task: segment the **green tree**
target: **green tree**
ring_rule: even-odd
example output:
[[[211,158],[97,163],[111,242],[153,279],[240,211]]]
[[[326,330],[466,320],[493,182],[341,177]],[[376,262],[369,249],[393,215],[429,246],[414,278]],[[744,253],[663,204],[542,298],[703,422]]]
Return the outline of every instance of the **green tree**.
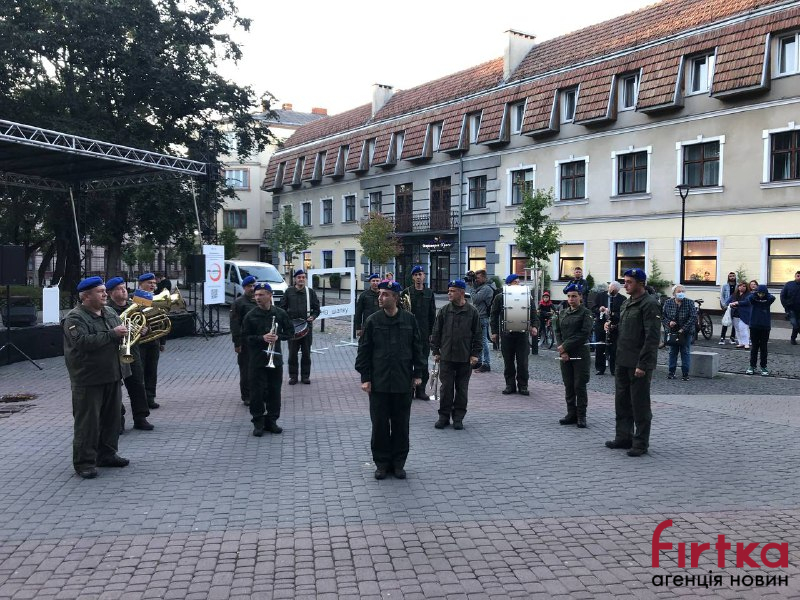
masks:
[[[533,267],[534,286],[538,293],[540,287],[537,279],[539,273],[548,262],[550,256],[559,250],[560,245],[559,241],[560,231],[556,223],[549,217],[548,212],[554,201],[554,194],[552,188],[548,191],[538,189],[531,193],[525,193],[519,211],[519,215],[515,222],[515,243],[519,252],[528,257],[528,266]]]
[[[370,262],[370,271],[372,271],[372,264],[384,265],[402,252],[402,245],[394,231],[394,224],[382,214],[378,212],[370,212],[369,217],[360,223],[361,233],[355,237],[360,243],[363,255],[367,257]]]
[[[269,240],[274,248],[285,254],[285,258],[287,265],[293,264],[294,255],[306,249],[312,244],[312,240],[304,228],[295,220],[290,210],[283,210],[279,220],[272,229]],[[287,273],[291,279],[291,273],[287,272]]]
[[[657,259],[653,258],[651,261],[650,273],[648,273],[648,278],[647,283],[659,292],[663,294],[665,290],[673,285],[673,282],[664,278],[664,277]]]
[[[217,165],[216,153],[233,154],[217,125],[221,120],[230,123],[240,158],[259,152],[275,140],[266,127],[249,116],[260,100],[255,91],[225,80],[216,71],[220,59],[239,60],[242,50],[229,32],[247,31],[251,22],[238,16],[235,0],[16,0],[0,4],[0,113],[26,123],[149,150],[170,153],[185,147],[190,157]],[[191,235],[196,226],[190,186],[177,182],[136,190],[124,190],[77,198],[81,235],[106,244],[110,264],[116,264],[125,241],[144,239],[160,246]],[[69,286],[79,277],[80,266],[69,195],[52,194],[44,200],[45,221],[52,225],[51,239],[56,246],[56,278],[63,275]],[[199,181],[198,205],[206,220],[202,228],[212,230],[212,217],[221,203],[220,183]]]
[[[234,228],[229,226],[225,226],[219,236],[219,243],[224,246],[225,258],[228,259],[232,259],[237,257],[239,253],[237,244],[239,239]]]

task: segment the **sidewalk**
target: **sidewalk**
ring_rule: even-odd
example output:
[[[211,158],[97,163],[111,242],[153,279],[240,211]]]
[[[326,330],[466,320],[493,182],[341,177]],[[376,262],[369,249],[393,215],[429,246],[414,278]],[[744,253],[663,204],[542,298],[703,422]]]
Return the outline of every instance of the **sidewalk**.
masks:
[[[335,346],[340,337],[316,333],[314,345],[330,349],[314,356],[311,386],[283,386],[283,434],[252,438],[248,412],[238,399],[238,373],[229,336],[171,340],[160,364],[159,409],[152,412],[153,432],[129,431],[120,439],[120,453],[132,461],[127,469],[103,469],[95,481],[76,478],[70,464],[72,429],[69,387],[62,357],[42,360],[42,373],[26,362],[0,368],[0,395],[27,392],[39,395],[34,401],[13,405],[0,403],[0,598],[620,598],[721,597],[725,598],[796,597],[800,579],[800,485],[795,470],[800,461],[800,381],[730,375],[709,386],[730,386],[737,394],[686,393],[679,382],[657,380],[651,454],[636,460],[603,446],[615,435],[611,377],[592,377],[588,430],[557,425],[564,409],[556,359],[548,351],[532,359],[531,397],[502,396],[501,362],[495,353],[492,372],[473,375],[464,432],[433,429],[437,408],[427,401],[413,401],[408,480],[374,481],[369,446],[370,428],[367,398],[352,367],[356,348]],[[729,551],[725,568],[716,567],[716,535],[725,534],[729,542],[787,542],[790,567],[778,569],[735,568],[735,551]],[[694,569],[677,567],[677,547],[660,553],[661,567],[651,568],[653,528],[667,518],[675,524],[661,535],[661,542],[709,542],[713,546]],[[723,588],[653,586],[653,575],[707,575],[710,570],[725,577]],[[745,575],[788,575],[789,586],[751,588],[729,584],[729,577]]]

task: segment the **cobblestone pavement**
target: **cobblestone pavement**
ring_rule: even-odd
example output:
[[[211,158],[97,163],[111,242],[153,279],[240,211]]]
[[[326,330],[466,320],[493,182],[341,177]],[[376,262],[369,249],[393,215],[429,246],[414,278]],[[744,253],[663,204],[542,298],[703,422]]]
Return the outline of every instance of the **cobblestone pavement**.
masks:
[[[654,385],[654,422],[650,455],[635,460],[602,445],[613,436],[614,415],[610,376],[592,378],[588,430],[557,425],[564,411],[557,361],[549,350],[532,359],[531,397],[501,396],[501,362],[495,354],[491,372],[473,375],[465,431],[435,430],[436,407],[425,401],[413,402],[408,480],[374,481],[370,455],[368,406],[352,367],[356,349],[336,345],[343,335],[315,333],[315,346],[329,350],[314,356],[311,385],[283,386],[283,434],[252,438],[248,412],[238,399],[238,374],[229,337],[173,339],[161,359],[158,409],[152,413],[155,432],[128,431],[120,440],[120,453],[132,460],[127,469],[103,469],[95,481],[76,478],[70,464],[72,429],[69,388],[62,358],[44,359],[41,373],[26,362],[0,367],[0,394],[31,392],[39,396],[0,420],[0,598],[669,598],[673,597],[800,598],[800,484],[796,475],[800,459],[800,381],[729,374],[712,381],[665,381],[662,370]],[[789,568],[736,568],[736,542],[762,544],[751,556],[761,566],[760,550],[768,542],[788,542]],[[706,575],[711,571],[724,577],[721,587],[654,586],[653,575]],[[713,544],[694,569],[678,567],[677,542]],[[730,576],[788,575],[788,585],[753,588],[730,582]],[[660,536],[674,548],[660,551],[660,568],[651,567],[651,542],[655,526],[668,518],[675,523]],[[733,545],[720,568],[714,546],[720,533]]]

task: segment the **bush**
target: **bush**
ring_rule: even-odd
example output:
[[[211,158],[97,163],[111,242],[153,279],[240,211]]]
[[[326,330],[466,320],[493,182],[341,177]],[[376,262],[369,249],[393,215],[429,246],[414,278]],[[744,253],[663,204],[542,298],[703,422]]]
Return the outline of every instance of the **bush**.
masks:
[[[334,273],[329,276],[329,284],[332,289],[339,289],[341,284],[342,275],[338,273]]]
[[[494,283],[496,288],[499,290],[504,286],[504,281],[499,277],[500,276],[494,275],[488,280]]]

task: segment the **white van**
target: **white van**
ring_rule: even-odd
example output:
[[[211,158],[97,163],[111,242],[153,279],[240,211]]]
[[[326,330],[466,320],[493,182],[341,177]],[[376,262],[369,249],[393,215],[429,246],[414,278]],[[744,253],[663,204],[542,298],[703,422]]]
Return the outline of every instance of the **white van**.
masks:
[[[262,262],[239,260],[226,260],[224,264],[225,278],[225,300],[228,305],[244,293],[240,282],[249,275],[255,276],[257,282],[264,282],[269,283],[273,290],[273,302],[277,304],[281,299],[288,286],[279,272],[272,264]]]

